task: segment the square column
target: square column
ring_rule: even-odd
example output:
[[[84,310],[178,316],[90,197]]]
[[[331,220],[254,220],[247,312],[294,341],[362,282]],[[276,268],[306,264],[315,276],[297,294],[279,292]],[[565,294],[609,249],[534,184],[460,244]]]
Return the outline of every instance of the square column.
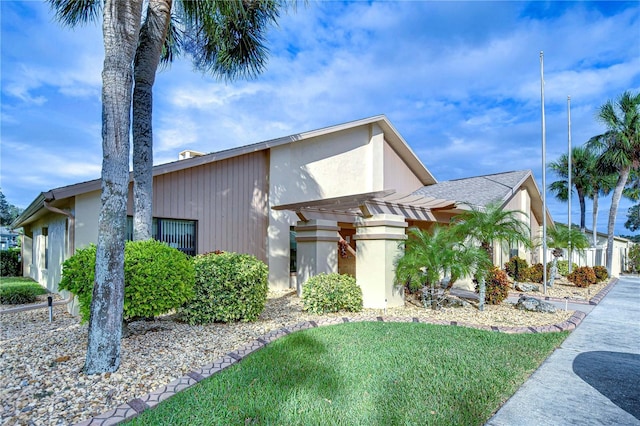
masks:
[[[305,222],[299,222],[295,228],[296,233],[297,253],[297,293],[300,297],[302,293],[302,285],[310,278],[321,273],[337,273],[338,269],[337,244],[340,239],[339,234],[339,228],[336,221],[322,220],[310,220]]]
[[[387,307],[393,307],[404,306],[404,287],[394,285],[395,268],[394,263],[397,258],[403,254],[403,249],[400,243],[407,238],[405,230],[407,226],[404,216],[385,214],[380,214],[364,219],[360,219],[356,224],[356,234],[354,238],[357,242],[356,269],[356,279],[363,292],[363,306],[366,308],[383,309]]]

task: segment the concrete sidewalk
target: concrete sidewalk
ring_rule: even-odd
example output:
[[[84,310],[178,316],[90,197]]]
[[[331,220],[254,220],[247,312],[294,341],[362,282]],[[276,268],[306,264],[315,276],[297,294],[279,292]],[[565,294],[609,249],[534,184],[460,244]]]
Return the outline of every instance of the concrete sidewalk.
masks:
[[[543,425],[640,425],[640,277],[622,276],[614,287],[562,344],[486,424],[488,426]]]

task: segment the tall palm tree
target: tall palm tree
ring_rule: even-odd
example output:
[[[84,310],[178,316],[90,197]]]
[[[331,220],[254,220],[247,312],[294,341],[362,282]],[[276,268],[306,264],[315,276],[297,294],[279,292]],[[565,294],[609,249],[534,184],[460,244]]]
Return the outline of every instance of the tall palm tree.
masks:
[[[484,207],[470,206],[470,210],[456,216],[452,220],[452,232],[461,240],[470,238],[479,244],[489,260],[493,264],[493,244],[522,244],[527,247],[531,247],[530,228],[520,219],[524,212],[504,210],[500,202],[492,202]],[[478,278],[480,295],[479,308],[482,312],[484,308],[484,297],[486,289],[485,274],[480,274]]]
[[[105,54],[102,76],[102,144],[103,148],[101,209],[99,216],[95,279],[90,314],[87,351],[84,369],[87,374],[116,371],[120,364],[121,353],[120,346],[124,297],[124,247],[126,228],[126,212],[129,176],[129,140],[133,75],[132,65],[138,43],[143,0],[122,1],[118,0],[105,0],[103,7],[103,39]],[[62,22],[72,25],[97,17],[100,10],[93,7],[98,1],[77,1],[51,0],[52,6],[58,10],[58,16],[67,16]]]
[[[598,165],[594,162],[590,177],[591,185],[591,191],[589,196],[592,200],[593,205],[592,220],[592,243],[594,247],[597,245],[597,223],[599,204],[599,196],[608,196],[615,186],[617,177],[615,172],[611,172],[599,171],[596,166]]]
[[[583,146],[572,147],[572,156],[571,193],[575,187],[580,206],[580,228],[583,233],[585,229],[586,205],[585,198],[592,193],[591,178],[596,158],[595,154]],[[561,179],[548,185],[548,190],[552,193],[561,201],[567,201],[569,196],[568,181],[568,154],[562,154],[559,159],[548,164],[548,167]]]
[[[445,294],[457,279],[463,276],[473,275],[479,269],[488,269],[488,259],[485,253],[475,246],[466,246],[453,235],[448,227],[435,226],[430,232],[413,227],[409,232],[409,237],[404,244],[405,248],[404,255],[396,260],[395,277],[396,283],[403,286],[408,286],[410,290],[429,289],[432,310],[437,308],[437,292],[436,285],[447,275],[450,279]]]
[[[267,29],[276,23],[280,10],[296,3],[283,0],[266,0],[249,2],[241,0],[204,0],[196,1],[148,0],[145,18],[140,27],[139,41],[134,63],[133,124],[134,225],[134,240],[150,239],[152,235],[152,184],[153,180],[152,89],[160,62],[168,63],[184,51],[191,55],[196,67],[215,76],[231,80],[243,77],[254,77],[265,69],[268,52],[265,46],[265,37]],[[97,20],[102,0],[49,0],[59,21],[72,26],[81,23]]]
[[[607,267],[609,274],[611,274],[613,258],[613,247],[614,233],[617,211],[622,194],[632,170],[637,171],[640,167],[640,93],[634,94],[626,90],[615,102],[610,100],[600,107],[596,118],[606,126],[607,130],[604,134],[593,137],[587,143],[588,147],[599,153],[598,162],[599,169],[608,170],[614,169],[619,175],[613,192],[608,222]]]

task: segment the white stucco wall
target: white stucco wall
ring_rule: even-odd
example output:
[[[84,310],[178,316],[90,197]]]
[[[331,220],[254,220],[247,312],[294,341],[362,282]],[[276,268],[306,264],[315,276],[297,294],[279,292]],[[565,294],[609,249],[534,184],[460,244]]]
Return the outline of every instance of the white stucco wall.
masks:
[[[33,231],[32,248],[32,254],[30,259],[25,259],[25,261],[30,262],[29,269],[29,276],[53,293],[58,291],[57,287],[61,278],[62,264],[66,258],[67,247],[66,228],[67,226],[66,217],[58,215],[48,215],[39,221],[32,224],[31,227]],[[43,228],[47,228],[48,236],[43,235]],[[45,249],[45,245],[48,245],[48,250]],[[48,255],[48,262],[45,260]]]
[[[98,233],[98,222],[100,210],[100,190],[78,195],[75,198],[75,248],[78,249],[86,247],[92,243],[97,243]]]

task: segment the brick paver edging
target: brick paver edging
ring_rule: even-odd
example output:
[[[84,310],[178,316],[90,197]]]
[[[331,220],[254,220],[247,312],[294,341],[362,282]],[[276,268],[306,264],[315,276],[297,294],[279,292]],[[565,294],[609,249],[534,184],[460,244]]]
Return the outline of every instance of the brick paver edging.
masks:
[[[529,293],[529,296],[539,299],[547,301],[552,301],[563,302],[567,300],[571,303],[576,304],[595,305],[599,304],[604,297],[615,285],[618,281],[618,278],[613,278],[609,283],[588,301],[576,299],[545,296],[531,296]],[[526,293],[518,292],[510,292],[509,295],[512,296],[519,297],[523,295],[527,295]]]
[[[317,321],[307,321],[288,327],[269,332],[250,343],[197,370],[192,371],[151,393],[134,399],[111,410],[77,424],[76,426],[100,425],[101,426],[114,425],[134,417],[146,410],[150,409],[179,392],[239,362],[247,356],[270,343],[293,332],[318,327],[353,322],[377,321],[382,322],[411,322],[458,326],[505,333],[537,333],[567,331],[574,330],[586,316],[584,312],[576,311],[568,320],[558,324],[543,326],[522,327],[488,326],[451,321],[433,321],[411,317],[378,317],[342,318],[324,318]],[[606,287],[612,287],[613,282]]]

